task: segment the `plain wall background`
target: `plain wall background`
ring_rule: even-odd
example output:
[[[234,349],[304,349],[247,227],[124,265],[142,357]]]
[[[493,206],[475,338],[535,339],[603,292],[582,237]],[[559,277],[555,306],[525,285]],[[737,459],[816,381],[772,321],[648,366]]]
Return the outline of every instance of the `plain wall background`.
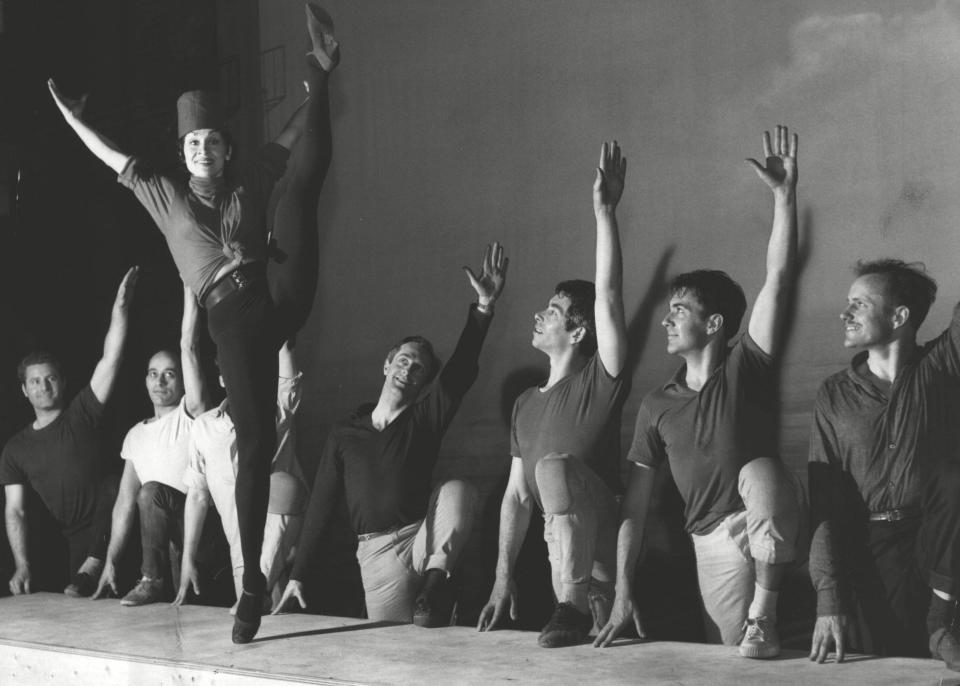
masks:
[[[800,135],[801,240],[808,261],[801,277],[795,326],[784,363],[783,455],[794,470],[804,473],[807,433],[815,390],[823,378],[847,363],[838,320],[856,259],[887,255],[925,261],[942,292],[920,335],[925,340],[943,329],[956,300],[960,171],[960,5],[956,2],[569,1],[391,2],[327,2],[342,46],[342,62],[332,79],[335,151],[319,212],[322,235],[320,288],[301,348],[308,386],[301,419],[303,446],[320,441],[327,424],[378,393],[382,359],[392,340],[415,331],[430,336],[444,355],[451,351],[472,293],[459,267],[477,262],[484,243],[499,238],[511,257],[509,279],[483,354],[480,374],[444,444],[440,472],[492,477],[508,468],[509,441],[501,413],[501,384],[512,370],[532,364],[545,369],[546,357],[530,347],[532,317],[562,278],[592,278],[594,241],[591,186],[601,141],[617,138],[629,160],[627,187],[619,209],[628,317],[642,299],[659,261],[668,255],[668,274],[700,267],[722,268],[741,282],[751,303],[762,282],[772,210],[771,194],[742,159],[761,156],[762,130],[784,122]],[[285,46],[287,98],[264,116],[265,136],[275,136],[299,99],[306,43],[301,2],[260,1],[261,50]],[[641,397],[675,370],[680,361],[665,354],[660,299],[624,414],[624,455]]]

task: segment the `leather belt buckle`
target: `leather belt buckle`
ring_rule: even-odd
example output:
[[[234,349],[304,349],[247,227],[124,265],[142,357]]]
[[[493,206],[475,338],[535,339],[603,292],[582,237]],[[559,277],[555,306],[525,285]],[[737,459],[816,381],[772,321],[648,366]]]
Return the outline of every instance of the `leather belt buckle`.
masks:
[[[229,275],[236,287],[238,291],[243,289],[249,284],[249,280],[243,272],[239,268],[232,271]]]

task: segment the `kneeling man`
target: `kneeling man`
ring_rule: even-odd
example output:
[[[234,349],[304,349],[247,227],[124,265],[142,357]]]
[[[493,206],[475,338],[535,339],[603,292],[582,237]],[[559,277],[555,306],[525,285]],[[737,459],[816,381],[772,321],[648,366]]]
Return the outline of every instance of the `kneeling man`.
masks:
[[[319,464],[291,578],[276,611],[280,611],[292,597],[306,608],[301,582],[308,564],[341,496],[345,499],[350,520],[359,540],[357,555],[364,587],[368,618],[372,620],[410,622],[427,627],[449,624],[450,612],[448,578],[469,535],[479,504],[476,488],[462,481],[449,481],[430,491],[431,480],[441,441],[464,396],[477,376],[479,354],[505,281],[507,261],[498,242],[487,248],[479,275],[466,270],[479,301],[472,307],[455,351],[442,370],[430,342],[419,336],[405,338],[389,351],[383,366],[384,382],[376,406],[364,405],[352,416],[335,424],[327,440]]]
[[[557,607],[538,639],[542,647],[560,647],[582,642],[594,624],[605,624],[613,587],[617,507],[620,415],[630,384],[624,370],[627,353],[627,338],[622,296],[622,260],[615,210],[623,191],[626,163],[616,142],[603,145],[592,193],[596,223],[596,284],[578,280],[560,282],[546,309],[536,314],[532,344],[550,359],[550,374],[544,387],[528,389],[517,398],[513,412],[511,443],[512,461],[508,483],[501,507],[498,562],[494,587],[477,625],[482,632],[493,628],[507,610],[516,620],[516,586],[512,575],[535,505],[542,511]]]

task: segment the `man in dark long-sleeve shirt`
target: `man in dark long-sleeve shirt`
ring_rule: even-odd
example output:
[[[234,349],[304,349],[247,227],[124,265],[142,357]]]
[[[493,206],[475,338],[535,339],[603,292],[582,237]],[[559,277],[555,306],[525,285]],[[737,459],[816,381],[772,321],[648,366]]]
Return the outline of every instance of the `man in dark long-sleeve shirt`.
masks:
[[[949,329],[922,347],[915,342],[916,333],[936,295],[936,285],[920,266],[891,260],[860,263],[842,317],[846,347],[865,349],[853,358],[851,367],[828,378],[818,392],[809,461],[813,535],[810,560],[811,575],[819,600],[811,658],[823,661],[832,642],[837,646],[838,661],[843,659],[846,629],[858,628],[868,653],[924,657],[928,649],[953,669],[960,669],[960,644],[952,629],[960,574],[960,469],[957,414],[960,385],[960,309],[955,310]]]
[[[505,279],[507,261],[499,244],[487,247],[479,276],[467,270],[470,282],[478,295],[478,304],[471,307],[466,324],[453,355],[432,384],[420,392],[436,373],[438,362],[429,341],[419,336],[404,339],[388,353],[383,369],[385,379],[377,405],[366,406],[334,426],[322,453],[291,579],[278,606],[279,611],[292,596],[305,608],[301,579],[341,494],[345,499],[351,523],[359,538],[357,555],[363,579],[368,617],[375,620],[412,621],[424,627],[444,624],[444,586],[469,533],[478,503],[477,489],[463,481],[448,481],[431,491],[431,480],[441,441],[464,396],[477,376],[479,354]]]

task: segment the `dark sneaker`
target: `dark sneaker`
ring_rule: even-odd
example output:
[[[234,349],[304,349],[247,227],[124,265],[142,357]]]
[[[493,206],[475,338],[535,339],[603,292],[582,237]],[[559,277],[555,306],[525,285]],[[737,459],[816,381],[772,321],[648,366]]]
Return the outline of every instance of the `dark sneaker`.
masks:
[[[147,577],[142,577],[135,587],[121,599],[120,603],[124,606],[139,606],[158,602],[163,599],[163,581],[160,579],[154,579]]]
[[[63,591],[66,596],[77,598],[83,598],[90,597],[96,590],[97,584],[96,580],[89,574],[85,572],[79,572],[73,576],[70,583]]]
[[[245,644],[251,642],[260,628],[263,609],[262,594],[250,593],[244,590],[237,604],[232,633],[232,641],[236,644]]]
[[[452,612],[452,596],[450,584],[445,574],[434,583],[427,585],[415,601],[413,619],[414,625],[425,628],[436,628],[450,625]]]
[[[568,602],[561,602],[557,606],[550,620],[543,629],[538,639],[539,646],[547,648],[552,648],[570,646],[585,643],[589,631],[593,623],[592,614],[579,611],[574,605]]]
[[[936,659],[942,659],[946,667],[954,671],[960,671],[960,641],[955,633],[946,627],[941,627],[935,631],[930,637],[929,645],[932,656]]]
[[[743,629],[744,635],[739,647],[739,654],[744,657],[756,659],[767,659],[779,655],[781,650],[779,636],[774,622],[765,616],[756,618],[749,618],[745,621]]]

